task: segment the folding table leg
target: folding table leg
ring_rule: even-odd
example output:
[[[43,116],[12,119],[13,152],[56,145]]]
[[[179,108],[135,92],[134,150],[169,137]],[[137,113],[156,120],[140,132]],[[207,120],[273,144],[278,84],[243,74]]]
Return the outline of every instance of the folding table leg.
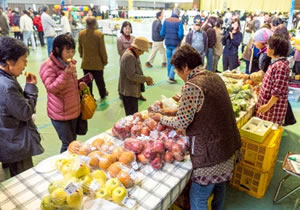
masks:
[[[273,201],[276,205],[277,204],[291,195],[295,192],[299,190],[300,189],[300,185],[295,188],[283,196],[279,199],[278,198],[279,193],[282,185],[291,175],[289,174],[287,175],[283,178],[282,179],[280,182],[274,197]]]

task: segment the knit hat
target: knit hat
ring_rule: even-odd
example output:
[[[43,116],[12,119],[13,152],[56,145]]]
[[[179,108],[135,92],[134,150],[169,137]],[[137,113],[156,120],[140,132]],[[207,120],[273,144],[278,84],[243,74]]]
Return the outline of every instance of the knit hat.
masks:
[[[148,42],[147,38],[143,37],[136,37],[131,45],[131,46],[136,48],[145,52],[148,52],[149,44],[149,40]]]
[[[261,28],[263,29],[258,29],[260,30],[256,31],[253,38],[255,42],[266,43],[267,43],[270,38],[273,34],[274,33],[270,30],[266,28]]]

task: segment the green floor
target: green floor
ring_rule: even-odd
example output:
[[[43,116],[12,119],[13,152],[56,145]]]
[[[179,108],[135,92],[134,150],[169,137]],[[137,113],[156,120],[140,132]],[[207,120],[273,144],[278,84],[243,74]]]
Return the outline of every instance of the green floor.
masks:
[[[281,210],[286,209],[300,209],[300,191],[295,194],[278,205],[273,205],[273,196],[276,190],[279,181],[285,174],[281,169],[281,164],[284,157],[287,152],[292,151],[300,153],[300,127],[298,122],[298,125],[290,126],[285,129],[280,148],[273,178],[264,199],[257,199],[252,197],[247,194],[234,189],[228,186],[227,191],[225,205],[225,209],[273,209]],[[89,120],[89,130],[87,135],[78,137],[79,141],[84,141],[112,127],[116,121],[125,115],[123,107],[119,99],[117,90],[119,73],[119,58],[116,47],[116,37],[106,36],[105,39],[109,62],[105,69],[105,79],[109,95],[105,101],[100,101],[98,107],[93,119]],[[40,79],[38,80],[39,94],[37,109],[36,124],[42,137],[42,142],[45,152],[41,155],[34,157],[35,164],[48,157],[59,153],[60,149],[61,143],[47,115],[46,108],[47,98],[45,89]],[[167,79],[166,68],[161,68],[162,58],[159,53],[155,60],[154,67],[150,69],[143,67],[145,75],[152,76],[156,84],[146,88],[146,92],[143,95],[147,98],[147,102],[139,102],[139,110],[145,109],[162,95],[169,97],[180,91],[183,82],[177,78],[180,83],[173,85],[168,84]],[[47,49],[39,47],[35,51],[31,51],[28,61],[27,71],[34,73],[38,75],[41,63],[47,59]],[[300,122],[300,103],[292,103],[294,112]],[[300,178],[297,179],[291,179],[288,183],[286,190],[292,188],[300,183]],[[83,75],[80,66],[81,61],[77,52],[75,58],[78,62],[78,66],[77,70],[79,79]],[[145,63],[150,53],[141,56],[141,63]],[[96,99],[100,99],[98,92],[94,84],[94,92]],[[20,76],[19,82],[24,85],[25,80],[24,76]],[[221,69],[221,62],[219,62],[219,69]]]

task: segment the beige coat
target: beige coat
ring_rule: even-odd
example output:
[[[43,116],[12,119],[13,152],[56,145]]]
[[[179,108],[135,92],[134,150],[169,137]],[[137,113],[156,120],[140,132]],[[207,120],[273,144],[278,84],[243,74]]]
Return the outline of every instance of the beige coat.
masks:
[[[223,52],[222,37],[223,37],[221,33],[222,33],[221,29],[215,29],[216,33],[216,43],[213,48],[213,54],[219,56],[221,56]]]
[[[250,61],[251,60],[252,52],[253,38],[251,38],[248,43],[242,56],[243,59],[247,61]]]
[[[127,49],[121,58],[120,65],[120,72],[119,85],[118,89],[119,93],[120,94],[124,96],[129,96],[137,98],[139,98],[141,94],[141,85],[146,82],[146,76],[143,75],[140,59],[135,57],[135,55],[128,49]]]
[[[81,68],[85,70],[103,70],[105,65],[107,65],[108,61],[106,49],[104,41],[104,36],[100,31],[91,29],[87,29],[80,31],[78,41],[79,39],[79,50],[80,56],[82,60]]]

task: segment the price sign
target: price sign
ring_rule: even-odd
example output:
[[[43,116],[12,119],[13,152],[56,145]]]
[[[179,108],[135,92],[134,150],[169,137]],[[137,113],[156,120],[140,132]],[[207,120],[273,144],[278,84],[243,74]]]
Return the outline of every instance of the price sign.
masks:
[[[131,169],[129,173],[130,177],[134,180],[136,179],[137,175],[138,174],[134,171],[136,170]]]
[[[131,163],[132,167],[134,170],[138,170],[139,167],[136,161],[135,161]]]
[[[65,188],[64,190],[67,194],[69,196],[73,194],[78,188],[79,187],[72,182],[70,182]]]
[[[89,165],[90,163],[90,158],[87,156],[80,156],[80,164],[84,164]]]
[[[125,206],[130,209],[131,209],[135,206],[136,202],[135,200],[128,198],[130,197],[125,197],[122,202],[124,206]]]

